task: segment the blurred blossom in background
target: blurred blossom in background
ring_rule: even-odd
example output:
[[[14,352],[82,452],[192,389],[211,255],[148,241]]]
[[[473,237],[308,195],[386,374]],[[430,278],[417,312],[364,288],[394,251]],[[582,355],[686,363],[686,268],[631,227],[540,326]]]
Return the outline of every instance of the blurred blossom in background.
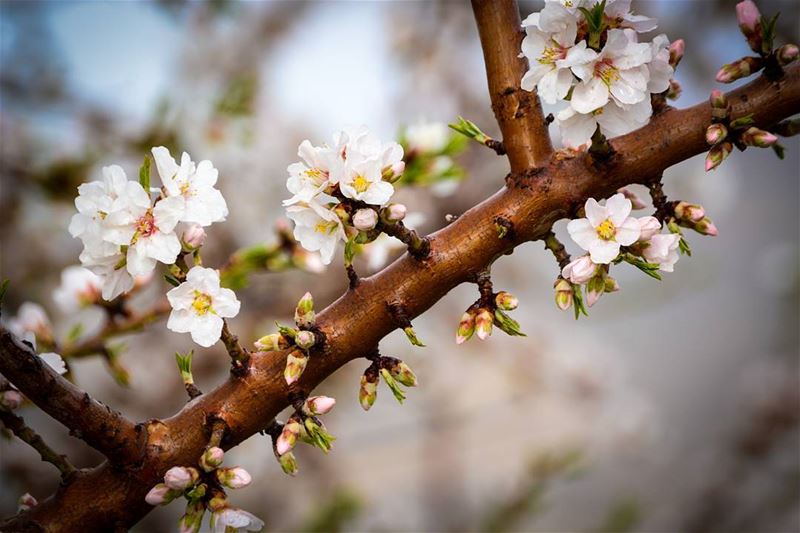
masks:
[[[626,531],[799,531],[800,525],[798,334],[800,142],[786,139],[787,159],[780,163],[768,149],[734,153],[717,171],[705,175],[701,155],[666,171],[666,194],[703,204],[721,231],[717,239],[690,236],[694,254],[658,283],[630,269],[619,269],[620,292],[605,298],[579,323],[552,305],[556,264],[540,243],[530,243],[498,261],[493,271],[495,286],[521,298],[515,316],[528,336],[454,345],[458,317],[476,296],[474,286],[458,287],[414,324],[427,349],[411,347],[399,331],[382,342],[382,352],[408,360],[422,383],[400,407],[383,387],[368,414],[358,406],[357,392],[364,361],[349,364],[316,390],[339,401],[325,422],[338,439],[330,455],[298,449],[301,472],[295,479],[282,474],[266,437],[254,436],[230,454],[254,476],[253,485],[236,493],[235,501],[265,520],[269,531]],[[25,299],[43,304],[62,335],[80,321],[88,335],[100,320],[91,310],[63,314],[52,298],[63,268],[76,264],[81,244],[66,232],[78,184],[99,178],[101,166],[118,162],[132,175],[149,147],[160,145],[214,162],[231,214],[208,231],[205,263],[220,266],[238,248],[275,240],[271,228],[284,212],[286,170],[303,138],[319,145],[344,126],[365,123],[382,139],[396,139],[405,126],[417,127],[416,137],[436,145],[437,129],[419,132],[421,125],[466,117],[497,137],[474,20],[467,2],[24,2],[0,2],[1,276],[13,282],[3,305],[10,316]],[[129,339],[121,360],[130,375],[128,387],[118,385],[99,357],[76,360],[72,371],[79,386],[135,419],[169,416],[186,402],[172,353],[187,350],[187,337],[169,332],[161,321]],[[659,32],[686,40],[686,55],[676,75],[685,90],[676,105],[683,108],[708,98],[718,67],[749,52],[737,28],[733,1],[634,1],[637,12],[659,18]],[[507,162],[474,143],[455,159],[430,163],[454,171],[442,185],[404,187],[398,194],[427,234],[502,187]],[[237,291],[243,310],[231,323],[241,338],[254,340],[271,331],[274,320],[290,321],[296,300],[308,289],[321,309],[346,290],[346,278],[338,256],[323,275],[296,271],[252,275],[247,288]],[[57,475],[26,446],[5,438],[0,444],[0,516],[11,515],[22,492],[43,498],[57,485]],[[101,459],[36,409],[26,409],[25,419],[83,468]],[[227,375],[228,356],[220,346],[195,350],[195,378],[201,389],[210,390]],[[758,2],[763,13],[781,12],[780,41],[799,41],[796,2]],[[182,509],[176,505],[153,510],[134,531],[171,531]],[[356,266],[371,271],[400,249],[376,248]],[[523,17],[542,5],[523,1]],[[555,227],[567,243],[564,220]],[[167,288],[156,282],[151,297]]]

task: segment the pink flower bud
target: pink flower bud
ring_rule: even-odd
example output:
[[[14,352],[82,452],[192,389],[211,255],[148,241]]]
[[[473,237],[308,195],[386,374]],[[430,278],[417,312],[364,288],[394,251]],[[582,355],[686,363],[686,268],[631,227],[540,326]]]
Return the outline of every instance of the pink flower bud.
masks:
[[[706,158],[705,169],[707,172],[716,168],[730,155],[732,148],[732,143],[726,141],[721,143],[720,143],[711,148]]]
[[[638,219],[640,227],[640,234],[639,241],[642,242],[649,240],[654,235],[661,231],[662,225],[658,219],[652,216],[647,216]]]
[[[681,201],[675,207],[674,211],[677,218],[683,220],[693,222],[697,222],[705,217],[705,212],[703,206],[696,204],[691,204]]]
[[[300,378],[306,367],[308,362],[308,356],[300,350],[297,349],[288,354],[286,366],[284,372],[284,377],[287,385],[291,385],[297,381]]]
[[[297,346],[304,350],[307,350],[314,346],[316,342],[316,338],[314,333],[310,331],[304,330],[300,330],[295,337],[295,342]]]
[[[597,268],[597,265],[593,263],[588,255],[584,255],[572,261],[563,268],[561,275],[565,278],[576,284],[583,284],[593,277]]]
[[[193,486],[199,477],[199,473],[197,469],[177,466],[169,469],[164,476],[164,482],[168,488],[179,491],[183,491],[192,486]]]
[[[182,239],[183,243],[190,249],[196,249],[200,247],[204,244],[206,237],[206,232],[199,224],[192,224],[183,232]]]
[[[38,505],[38,501],[30,493],[26,493],[19,497],[17,504],[18,506],[18,511],[26,511]]]
[[[776,56],[778,61],[781,66],[785,66],[797,60],[800,55],[800,49],[797,45],[793,44],[785,44],[778,49]]]
[[[291,417],[284,425],[280,434],[276,441],[276,451],[279,455],[283,455],[292,449],[301,433],[302,426],[299,420],[295,417]]]
[[[148,504],[153,506],[160,505],[164,505],[170,502],[182,493],[179,491],[175,491],[163,483],[159,483],[150,490],[144,499]]]
[[[475,325],[476,333],[479,339],[484,340],[491,335],[494,321],[494,317],[491,311],[487,309],[479,309],[475,319]]]
[[[680,96],[682,92],[682,86],[677,80],[673,79],[670,82],[670,86],[667,92],[666,97],[671,100],[677,100]]]
[[[555,300],[558,308],[562,310],[567,310],[572,304],[574,295],[572,285],[565,279],[559,277],[554,285],[555,293]]]
[[[669,49],[669,64],[675,69],[680,62],[684,54],[685,50],[685,43],[683,39],[678,39],[670,44]]]
[[[728,104],[727,99],[724,93],[720,89],[712,90],[709,101],[712,107],[719,109],[726,109]]]
[[[8,390],[0,393],[0,408],[4,408],[10,411],[17,409],[23,402],[23,398],[22,394],[15,390]]]
[[[378,372],[373,367],[369,367],[362,376],[361,379],[359,393],[359,403],[365,411],[370,409],[377,397],[377,388],[379,380]]]
[[[647,203],[642,200],[639,195],[627,188],[623,188],[616,191],[622,194],[626,199],[630,200],[632,205],[632,209],[637,210],[643,209],[647,207]]]
[[[755,3],[750,0],[746,0],[736,4],[736,9],[737,17],[740,29],[746,38],[752,50],[757,53],[761,53],[762,49],[763,34],[760,22],[761,15]]]
[[[390,204],[384,208],[383,212],[385,220],[391,223],[400,221],[404,219],[407,213],[407,209],[405,204],[394,203]]]
[[[235,467],[231,468],[222,468],[216,470],[216,477],[219,482],[226,487],[233,489],[237,489],[245,487],[251,483],[252,479],[251,475],[243,468],[239,467]]]
[[[312,397],[309,397],[306,401],[303,409],[306,414],[313,415],[322,415],[328,413],[334,406],[336,402],[334,398],[323,396],[316,396]]]
[[[726,126],[720,123],[714,123],[709,126],[706,131],[706,142],[710,145],[714,145],[720,142],[726,138],[728,133]]]
[[[201,457],[200,464],[204,471],[209,472],[213,471],[223,463],[224,459],[224,451],[218,447],[212,447],[207,449]]]
[[[367,231],[375,228],[378,221],[378,216],[375,210],[367,208],[357,210],[352,218],[352,221],[355,228],[361,231]]]
[[[392,171],[395,176],[399,176],[402,175],[405,169],[405,162],[401,160],[395,163],[390,167]]]
[[[772,133],[753,127],[749,127],[741,136],[741,141],[747,145],[765,148],[772,146],[778,141],[778,137]]]
[[[279,333],[273,333],[260,338],[254,344],[256,348],[261,351],[273,351],[285,349],[289,347],[288,341]]]
[[[509,311],[516,309],[518,306],[519,302],[518,298],[511,294],[505,291],[501,291],[497,293],[495,298],[495,302],[498,308]]]
[[[456,341],[457,344],[461,344],[471,338],[475,331],[475,313],[471,311],[467,311],[462,316],[460,320],[457,332]]]
[[[745,57],[732,63],[724,65],[716,75],[716,81],[723,83],[730,83],[742,78],[747,77],[763,68],[763,59],[755,57]]]
[[[711,219],[705,216],[703,219],[697,222],[694,226],[694,230],[704,235],[711,236],[718,236],[718,231],[715,225]]]

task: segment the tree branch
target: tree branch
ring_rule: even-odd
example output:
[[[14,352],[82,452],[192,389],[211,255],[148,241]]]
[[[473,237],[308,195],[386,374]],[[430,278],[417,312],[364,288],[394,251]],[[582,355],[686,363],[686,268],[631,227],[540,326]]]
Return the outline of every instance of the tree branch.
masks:
[[[63,479],[67,479],[75,470],[74,466],[70,463],[66,456],[59,454],[47,445],[41,437],[36,432],[26,425],[24,419],[11,412],[0,409],[0,423],[14,434],[18,438],[29,445],[40,454],[41,460],[52,464],[58,469]]]
[[[0,326],[0,373],[45,412],[68,428],[73,436],[78,437],[116,463],[126,464],[141,458],[143,441],[141,430],[121,414],[94,400],[86,393],[56,373],[27,345],[19,341],[4,326]]]

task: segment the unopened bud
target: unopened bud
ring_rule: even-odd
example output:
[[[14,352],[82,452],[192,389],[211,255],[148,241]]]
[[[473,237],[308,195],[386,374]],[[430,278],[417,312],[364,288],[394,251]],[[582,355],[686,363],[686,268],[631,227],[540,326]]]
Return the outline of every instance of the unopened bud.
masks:
[[[378,215],[376,211],[368,208],[364,208],[356,211],[352,218],[352,222],[355,228],[361,231],[368,231],[372,229],[377,225],[378,219]]]
[[[781,66],[785,66],[797,60],[800,55],[800,50],[797,45],[793,44],[786,44],[781,46],[776,53],[776,57],[778,62]]]
[[[727,136],[728,132],[727,128],[724,124],[718,123],[713,123],[707,128],[705,136],[707,143],[712,146],[724,140]]]
[[[771,133],[755,127],[751,127],[741,134],[740,140],[747,145],[765,148],[772,146],[778,141],[778,137]]]
[[[205,511],[205,506],[204,502],[198,500],[188,502],[185,509],[185,514],[180,518],[178,523],[179,527],[179,533],[198,533],[200,529]]]
[[[402,361],[399,361],[392,365],[388,370],[394,379],[403,385],[410,387],[416,386],[418,383],[417,379],[414,373],[406,363]]]
[[[559,277],[554,285],[555,293],[555,300],[559,309],[566,310],[572,305],[573,299],[573,289],[571,284],[563,278]]]
[[[145,497],[145,501],[150,505],[154,506],[159,505],[166,505],[180,495],[183,491],[178,491],[171,489],[164,483],[159,483],[152,488]]]
[[[384,381],[391,391],[398,402],[402,404],[406,398],[403,390],[399,383],[397,382],[389,371],[389,370],[385,368],[380,368],[380,374],[382,378],[383,376]]]
[[[719,71],[716,76],[716,81],[723,83],[730,83],[742,78],[747,77],[763,68],[764,64],[762,58],[752,57],[748,56],[729,64],[724,65]]]
[[[285,349],[289,347],[289,342],[280,333],[274,333],[265,336],[257,340],[254,344],[257,350],[262,351],[275,351]]]
[[[683,39],[678,39],[670,44],[669,49],[669,64],[675,69],[678,65],[684,55],[685,49],[685,43]]]
[[[307,365],[308,360],[308,356],[300,350],[293,350],[287,357],[287,363],[285,368],[284,375],[287,385],[291,385],[297,381],[301,376]]]
[[[15,390],[7,390],[0,393],[0,407],[9,411],[17,409],[23,402],[23,398],[22,394]]]
[[[607,276],[605,280],[605,292],[610,293],[619,291],[619,286],[617,282],[613,277]]]
[[[667,91],[666,98],[673,100],[677,100],[680,96],[682,92],[682,88],[681,83],[674,79],[670,79],[670,85]]]
[[[400,221],[404,219],[407,213],[407,207],[403,204],[396,203],[392,203],[385,207],[382,211],[383,219],[390,223],[394,223]]]
[[[741,31],[746,38],[752,50],[757,53],[761,53],[762,49],[763,35],[761,24],[761,15],[755,3],[751,0],[746,0],[736,4],[736,11],[739,27]]]
[[[330,451],[332,443],[335,439],[332,435],[328,433],[324,425],[315,418],[313,417],[309,417],[304,420],[304,426],[312,444],[320,449],[326,454]]]
[[[234,467],[232,468],[221,468],[216,470],[216,477],[220,484],[231,489],[237,489],[245,487],[251,483],[252,479],[251,475],[243,468],[239,467]]]
[[[224,451],[218,447],[214,446],[207,449],[202,455],[199,463],[202,469],[207,472],[211,472],[220,466],[224,460]]]
[[[278,461],[284,473],[294,476],[299,471],[298,464],[293,452],[289,451],[282,455],[277,455]]]
[[[705,212],[703,206],[696,204],[691,204],[681,201],[675,206],[674,211],[677,218],[683,220],[691,222],[697,222],[705,217]]]
[[[726,109],[728,105],[727,99],[723,91],[715,89],[711,92],[709,100],[712,108],[721,109]]]
[[[631,201],[633,211],[643,209],[647,207],[647,203],[641,199],[639,195],[627,188],[620,188],[617,192],[622,194],[627,199]]]
[[[18,511],[26,511],[38,505],[38,501],[30,493],[26,493],[19,497],[17,504],[19,506],[17,507]]]
[[[697,222],[691,227],[696,231],[701,234],[709,236],[718,236],[718,231],[715,225],[711,219],[707,217],[705,217]]]
[[[606,291],[605,274],[603,269],[598,270],[598,275],[595,276],[588,282],[586,290],[586,298],[587,304],[590,308],[595,304]]]
[[[306,330],[302,330],[298,332],[295,338],[295,342],[298,347],[304,350],[307,350],[314,346],[316,342],[316,337],[314,333]]]
[[[476,325],[475,314],[473,311],[467,311],[462,316],[460,320],[457,332],[456,341],[457,344],[461,344],[471,338],[474,334]]]
[[[303,408],[303,412],[309,415],[320,415],[327,414],[334,406],[337,401],[333,398],[325,396],[316,396],[310,397],[304,402]]]
[[[707,172],[716,168],[729,156],[732,150],[732,143],[725,141],[712,147],[706,158],[705,169]]]
[[[297,304],[295,312],[295,321],[297,326],[301,328],[305,328],[313,326],[315,321],[315,314],[313,308],[313,296],[307,291]]]
[[[493,326],[494,318],[492,313],[487,309],[479,309],[475,319],[475,327],[476,333],[479,339],[484,340],[491,335]]]
[[[417,336],[412,326],[408,326],[403,328],[403,330],[407,338],[412,345],[421,347],[425,347],[425,345]]]
[[[517,297],[510,293],[505,291],[499,291],[495,297],[495,302],[498,308],[509,311],[516,309],[519,305],[519,301]]]
[[[562,270],[561,276],[575,284],[583,284],[593,277],[597,269],[597,265],[591,261],[591,257],[587,254],[576,259],[567,264]]]
[[[365,411],[370,409],[377,397],[377,388],[379,379],[377,371],[375,371],[373,367],[369,367],[362,376],[361,379],[359,391],[359,403]]]
[[[639,241],[642,242],[647,241],[654,235],[660,232],[662,228],[661,222],[656,218],[652,216],[647,216],[639,219],[638,220],[640,228],[640,234]]]
[[[390,166],[385,167],[382,171],[382,180],[390,183],[394,183],[400,179],[405,169],[405,162],[401,160],[397,162]]]
[[[206,233],[202,226],[196,224],[192,224],[183,232],[182,239],[183,243],[187,249],[194,250],[200,247],[204,244],[206,237]]]
[[[169,489],[177,490],[182,492],[195,484],[199,478],[199,473],[196,468],[176,466],[169,469],[164,476],[164,482]]]
[[[282,429],[282,431],[276,441],[276,450],[278,455],[282,455],[290,451],[295,445],[301,433],[302,425],[299,419],[293,416],[287,420]]]

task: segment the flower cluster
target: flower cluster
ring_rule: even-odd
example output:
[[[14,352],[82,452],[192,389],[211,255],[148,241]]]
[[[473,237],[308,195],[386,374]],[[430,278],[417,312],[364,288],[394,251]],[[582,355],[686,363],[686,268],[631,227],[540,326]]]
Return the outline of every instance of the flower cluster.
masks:
[[[149,505],[165,505],[182,496],[187,500],[185,513],[179,520],[180,531],[187,533],[199,532],[206,510],[211,511],[210,526],[212,532],[219,533],[226,533],[230,531],[260,531],[264,526],[264,522],[251,513],[235,507],[228,502],[225,489],[238,489],[248,486],[252,480],[250,474],[242,467],[223,468],[224,453],[222,449],[216,446],[209,446],[202,455],[198,463],[199,468],[178,466],[170,468],[164,475],[163,482],[154,486],[144,498]]]
[[[381,376],[398,402],[402,404],[405,399],[405,392],[401,386],[413,387],[418,384],[416,376],[409,366],[404,362],[396,358],[377,355],[372,358],[372,363],[366,370],[362,376],[359,391],[359,402],[364,410],[369,410],[377,398],[377,387]]]
[[[331,450],[331,445],[335,438],[328,433],[323,423],[318,417],[331,411],[336,403],[334,398],[323,396],[314,396],[295,403],[295,413],[283,424],[275,421],[267,430],[272,439],[274,453],[283,471],[290,475],[295,475],[298,471],[297,461],[292,451],[298,440],[317,447],[327,454]]]
[[[303,161],[289,165],[287,188],[294,196],[284,201],[288,215],[295,223],[294,235],[305,249],[320,252],[323,263],[330,264],[338,242],[354,240],[361,232],[365,235],[376,227],[381,219],[391,224],[403,219],[406,207],[388,203],[394,192],[393,183],[399,179],[404,171],[403,148],[395,142],[383,143],[363,126],[343,130],[334,136],[332,145],[314,146],[307,139],[300,144],[298,154]],[[372,235],[363,242],[374,239],[377,235]]]
[[[548,105],[567,100],[569,105],[556,115],[564,145],[576,149],[590,145],[596,130],[606,137],[621,135],[643,126],[652,114],[651,94],[679,93],[679,88],[670,86],[672,75],[683,51],[683,41],[677,41],[672,48],[665,34],[655,37],[652,42],[639,42],[638,34],[656,29],[656,20],[630,13],[630,0],[546,0],[544,9],[527,17],[522,25],[527,34],[522,43],[522,53],[529,61],[531,67],[521,80],[522,89],[530,91],[537,89],[539,97]]]
[[[132,289],[135,276],[151,274],[157,262],[173,265],[184,247],[193,248],[202,241],[202,228],[227,218],[228,210],[220,191],[215,188],[218,172],[208,160],[195,165],[185,152],[179,166],[164,147],[155,147],[152,152],[163,187],[151,190],[149,182],[149,158],[143,165],[138,182],[127,179],[125,172],[120,166],[112,165],[102,169],[103,180],[80,185],[75,203],[78,213],[73,216],[69,228],[70,234],[82,240],[84,248],[80,256],[81,263],[102,279],[102,297],[108,301]],[[187,241],[183,244],[179,235],[182,231]]]
[[[496,293],[491,293],[491,285],[486,292],[465,311],[460,320],[456,336],[456,344],[462,344],[476,334],[480,340],[485,340],[491,335],[494,325],[510,336],[526,336],[521,330],[519,323],[506,314],[519,306],[519,300],[510,293],[503,291]]]

